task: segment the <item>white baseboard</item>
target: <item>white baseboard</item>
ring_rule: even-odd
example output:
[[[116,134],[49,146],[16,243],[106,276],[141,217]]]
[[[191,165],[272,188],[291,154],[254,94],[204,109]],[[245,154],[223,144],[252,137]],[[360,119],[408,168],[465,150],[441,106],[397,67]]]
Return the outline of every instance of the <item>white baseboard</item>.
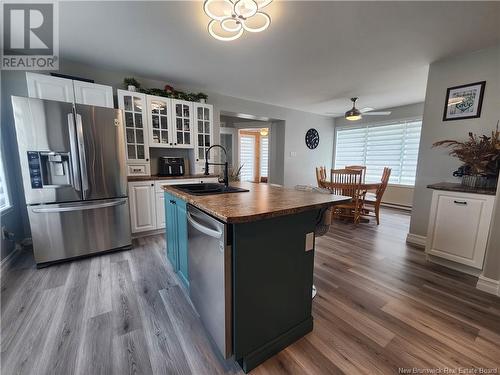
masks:
[[[149,231],[140,232],[132,233],[131,237],[133,238],[131,239],[135,239],[143,237],[155,235],[165,233],[166,228],[161,228],[163,229],[156,229]]]
[[[500,281],[498,280],[491,279],[483,276],[484,275],[479,275],[478,280],[476,287],[478,289],[489,293],[498,296],[500,296]]]
[[[414,245],[421,248],[425,248],[426,244],[426,236],[416,235],[417,234],[408,233],[406,238],[406,242],[410,244]]]

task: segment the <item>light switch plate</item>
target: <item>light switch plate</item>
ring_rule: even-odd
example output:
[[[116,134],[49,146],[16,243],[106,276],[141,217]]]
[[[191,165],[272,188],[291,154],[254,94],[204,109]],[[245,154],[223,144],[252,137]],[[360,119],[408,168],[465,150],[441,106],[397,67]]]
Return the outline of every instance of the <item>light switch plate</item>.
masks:
[[[311,232],[306,234],[305,249],[306,253],[308,251],[314,250],[314,232]]]

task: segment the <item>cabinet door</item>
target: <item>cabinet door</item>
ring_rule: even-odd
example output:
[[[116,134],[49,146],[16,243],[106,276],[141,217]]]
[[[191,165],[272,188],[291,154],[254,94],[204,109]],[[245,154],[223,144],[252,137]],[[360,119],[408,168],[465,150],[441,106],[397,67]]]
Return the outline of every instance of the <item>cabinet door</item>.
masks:
[[[195,131],[195,153],[196,161],[205,161],[205,155],[207,150],[213,143],[213,106],[208,104],[194,103]]]
[[[160,192],[155,192],[156,198],[156,202],[155,206],[156,212],[156,228],[159,229],[165,228],[165,210],[164,193]]]
[[[476,194],[465,194],[434,191],[432,203],[428,234],[427,253],[473,267],[481,269],[483,264],[493,206],[493,197]]]
[[[172,135],[173,147],[178,148],[194,148],[193,131],[193,103],[180,100],[172,100]]]
[[[149,147],[173,147],[173,142],[171,132],[171,104],[169,99],[161,97],[147,95],[147,112],[149,133]]]
[[[189,286],[188,259],[188,232],[187,219],[186,202],[180,199],[176,199],[177,217],[177,235],[178,259],[178,273],[180,278],[186,286]]]
[[[126,154],[128,162],[144,164],[145,162],[149,163],[149,154],[148,135],[147,120],[145,115],[146,103],[146,96],[141,93],[132,92],[121,90],[117,90],[119,108],[123,110],[124,115],[124,119],[126,139]]]
[[[154,183],[151,181],[147,181],[143,182],[129,182],[129,194],[131,217],[131,224],[133,233],[152,230],[156,229],[155,195],[154,188]]]
[[[166,223],[166,229],[167,257],[173,267],[174,271],[178,270],[177,254],[178,254],[177,242],[176,238],[177,232],[177,226],[176,222],[177,210],[174,196],[164,192]]]
[[[27,72],[26,77],[29,97],[73,103],[74,101],[74,95],[73,82],[72,80],[48,75],[32,73]]]
[[[81,104],[91,105],[112,108],[114,108],[113,99],[113,90],[111,86],[79,81],[73,81],[74,90],[75,96],[75,102]]]

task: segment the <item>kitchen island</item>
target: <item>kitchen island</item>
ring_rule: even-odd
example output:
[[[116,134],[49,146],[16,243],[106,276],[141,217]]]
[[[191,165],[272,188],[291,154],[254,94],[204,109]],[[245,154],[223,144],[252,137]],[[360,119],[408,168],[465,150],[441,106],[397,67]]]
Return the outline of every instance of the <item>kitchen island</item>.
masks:
[[[167,257],[188,290],[191,299],[212,339],[226,359],[232,355],[246,373],[250,370],[312,330],[313,322],[311,313],[314,255],[314,232],[324,213],[330,206],[348,201],[348,197],[302,191],[266,184],[238,183],[233,185],[250,191],[244,192],[208,195],[193,195],[179,189],[175,186],[164,186],[167,228]]]

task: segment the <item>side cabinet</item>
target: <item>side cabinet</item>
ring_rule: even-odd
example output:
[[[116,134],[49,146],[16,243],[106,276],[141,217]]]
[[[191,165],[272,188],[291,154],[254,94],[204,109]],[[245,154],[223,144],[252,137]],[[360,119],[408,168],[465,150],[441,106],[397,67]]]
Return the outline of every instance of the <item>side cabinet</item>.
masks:
[[[188,256],[187,235],[187,221],[186,202],[168,193],[165,193],[166,237],[166,242],[167,246],[166,253],[168,259],[181,280],[186,286],[189,286]]]
[[[465,193],[434,190],[431,207],[426,248],[426,253],[479,269],[482,269],[494,204],[495,197],[491,195]]]

